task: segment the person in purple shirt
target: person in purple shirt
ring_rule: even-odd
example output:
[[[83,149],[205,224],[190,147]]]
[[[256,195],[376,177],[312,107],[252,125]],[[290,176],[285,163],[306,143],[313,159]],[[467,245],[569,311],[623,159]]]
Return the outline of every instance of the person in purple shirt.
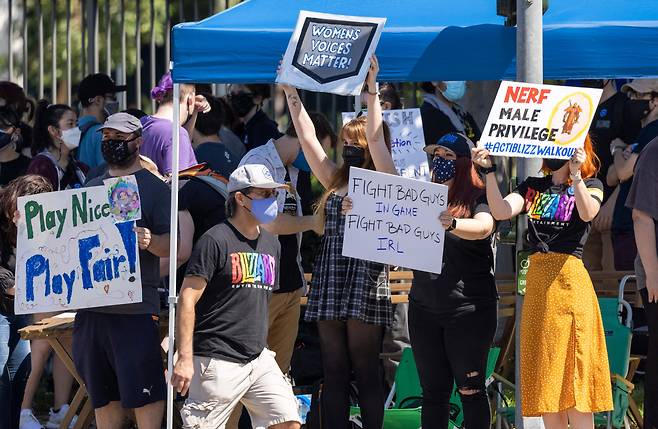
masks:
[[[151,96],[157,103],[157,110],[155,114],[141,118],[141,122],[143,126],[143,144],[140,149],[140,153],[151,159],[157,166],[160,173],[164,176],[170,175],[173,169],[171,163],[172,150],[173,146],[172,137],[173,97],[173,83],[170,73],[166,73],[161,79],[158,86],[152,89]],[[197,162],[190,139],[190,133],[194,128],[198,112],[207,113],[210,109],[210,105],[204,97],[195,93],[195,86],[190,84],[180,84],[180,121],[178,125],[180,138],[179,146],[180,152],[178,171],[185,169],[198,163]]]

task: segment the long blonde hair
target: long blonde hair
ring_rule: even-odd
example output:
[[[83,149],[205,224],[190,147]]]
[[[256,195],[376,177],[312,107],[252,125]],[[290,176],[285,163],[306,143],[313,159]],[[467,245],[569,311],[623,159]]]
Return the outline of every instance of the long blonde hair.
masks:
[[[365,161],[361,168],[372,170],[376,170],[375,166],[370,153],[366,136],[366,129],[367,119],[365,114],[350,121],[343,126],[339,134],[339,142],[344,142],[349,140],[359,147],[365,149]],[[349,166],[344,163],[336,171],[331,180],[330,185],[325,191],[315,207],[315,213],[321,215],[324,219],[326,204],[332,193],[347,185],[349,178]],[[383,122],[384,141],[390,153],[391,145],[390,130],[387,124]]]

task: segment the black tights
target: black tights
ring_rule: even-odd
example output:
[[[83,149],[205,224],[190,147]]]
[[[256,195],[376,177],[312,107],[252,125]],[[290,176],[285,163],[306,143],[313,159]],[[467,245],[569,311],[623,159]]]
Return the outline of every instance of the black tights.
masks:
[[[324,372],[324,383],[321,414],[324,429],[346,429],[349,418],[349,389],[351,370],[355,372],[363,425],[363,429],[381,429],[383,424],[384,393],[380,373],[379,357],[384,329],[382,326],[368,324],[355,320],[348,320],[347,322],[335,321],[318,321]]]

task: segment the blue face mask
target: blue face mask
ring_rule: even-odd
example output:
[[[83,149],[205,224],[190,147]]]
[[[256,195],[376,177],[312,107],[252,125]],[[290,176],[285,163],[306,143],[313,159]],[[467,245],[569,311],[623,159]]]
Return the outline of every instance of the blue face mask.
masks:
[[[433,181],[436,183],[444,183],[449,180],[455,177],[456,173],[456,161],[451,159],[446,159],[438,156],[433,159],[432,163]]]
[[[312,171],[304,155],[303,150],[300,149],[298,154],[295,160],[293,161],[292,165],[301,171],[308,172]]]
[[[264,199],[252,199],[251,197],[247,196],[252,202],[252,206],[250,211],[256,220],[261,224],[268,224],[274,221],[278,214],[278,206],[276,197],[272,197]]]
[[[464,96],[466,88],[466,81],[445,81],[446,87],[445,91],[442,91],[443,96],[451,102],[455,102],[459,100]]]

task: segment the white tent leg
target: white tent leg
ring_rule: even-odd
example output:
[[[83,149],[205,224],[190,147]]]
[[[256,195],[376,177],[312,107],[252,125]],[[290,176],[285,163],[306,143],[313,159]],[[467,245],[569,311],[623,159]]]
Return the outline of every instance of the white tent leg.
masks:
[[[175,341],[176,293],[177,256],[178,220],[178,183],[179,147],[180,99],[180,84],[174,82],[173,96],[172,141],[173,145],[171,165],[172,166],[171,189],[170,237],[169,278],[169,309],[168,332],[169,339],[168,356],[168,377],[171,377],[173,373],[173,364]],[[173,429],[173,410],[174,392],[172,386],[167,379],[167,400],[166,415],[167,429]]]

